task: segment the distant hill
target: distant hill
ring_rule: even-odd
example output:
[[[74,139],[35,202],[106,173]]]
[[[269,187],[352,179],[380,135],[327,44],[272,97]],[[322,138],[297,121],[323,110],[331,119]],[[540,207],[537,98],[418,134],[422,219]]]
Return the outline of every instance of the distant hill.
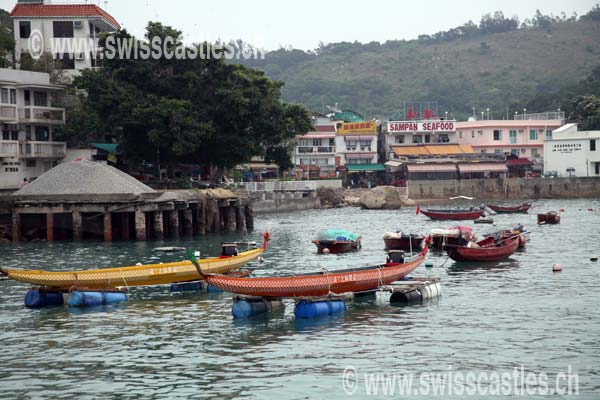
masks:
[[[514,26],[503,32],[482,34],[480,30],[474,34],[455,37],[454,30],[412,41],[389,41],[381,44],[341,43],[325,46],[313,53],[296,50],[282,49],[268,53],[264,60],[245,61],[244,64],[264,70],[268,76],[284,82],[283,97],[287,101],[301,103],[314,110],[323,111],[324,105],[338,103],[345,108],[351,108],[370,117],[390,117],[402,109],[403,101],[438,101],[440,114],[448,110],[454,117],[464,118],[472,113],[472,106],[479,111],[489,106],[495,117],[501,118],[507,114],[507,105],[511,114],[527,105],[529,99],[537,95],[556,92],[564,87],[582,80],[600,63],[600,22],[595,17],[557,21],[541,20],[538,26],[518,29]],[[458,31],[465,30],[472,25],[466,24]]]

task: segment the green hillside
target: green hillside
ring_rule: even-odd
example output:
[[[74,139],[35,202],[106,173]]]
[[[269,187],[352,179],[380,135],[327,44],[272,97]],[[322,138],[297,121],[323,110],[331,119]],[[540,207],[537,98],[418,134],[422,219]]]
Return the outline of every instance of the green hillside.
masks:
[[[351,108],[371,117],[389,117],[402,109],[403,101],[438,101],[440,113],[448,110],[454,117],[463,118],[472,113],[472,106],[480,110],[490,107],[495,117],[502,118],[509,108],[511,113],[522,108],[534,96],[546,93],[553,93],[588,76],[595,66],[600,65],[600,23],[597,19],[587,18],[576,21],[572,19],[558,22],[543,21],[543,27],[525,27],[497,33],[465,35],[454,39],[423,38],[419,40],[364,44],[356,43],[339,43],[327,46],[313,53],[282,49],[266,54],[265,60],[253,60],[244,64],[264,70],[270,77],[285,82],[283,98],[288,101],[301,103],[314,110],[323,111],[324,105],[338,103],[345,108]]]

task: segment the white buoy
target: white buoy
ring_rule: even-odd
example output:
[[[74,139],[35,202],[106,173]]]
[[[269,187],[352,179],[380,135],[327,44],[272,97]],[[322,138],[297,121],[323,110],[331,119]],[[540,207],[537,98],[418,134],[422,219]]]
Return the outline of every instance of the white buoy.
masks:
[[[194,256],[197,258],[199,258],[201,254],[200,251],[196,251],[198,250],[194,251]]]
[[[327,248],[324,248],[322,252],[324,254],[329,254],[330,252],[331,251]]]
[[[259,263],[263,263],[264,262],[264,258],[261,256],[259,256],[257,260]]]
[[[554,264],[552,268],[553,272],[561,272],[563,269],[561,265],[557,263],[555,264]]]
[[[135,266],[140,266],[143,264],[139,262],[135,264],[137,265]]]

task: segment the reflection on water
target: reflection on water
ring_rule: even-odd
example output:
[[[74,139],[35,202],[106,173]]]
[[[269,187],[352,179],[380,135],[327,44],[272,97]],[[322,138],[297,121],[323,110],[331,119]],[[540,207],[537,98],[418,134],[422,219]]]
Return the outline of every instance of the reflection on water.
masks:
[[[537,201],[534,213],[566,207],[560,226],[535,226],[535,215],[494,216],[498,230],[522,223],[532,232],[528,248],[498,263],[456,263],[441,253],[430,253],[434,268],[418,268],[413,275],[442,277],[443,297],[420,305],[404,306],[377,303],[374,297],[356,299],[343,314],[309,320],[294,319],[292,301],[287,301],[283,310],[238,322],[231,318],[231,296],[224,293],[169,293],[168,287],[132,289],[127,303],[92,309],[53,308],[38,310],[25,309],[22,304],[27,285],[16,282],[0,282],[1,398],[31,397],[136,398],[342,398],[341,374],[347,365],[353,365],[361,372],[429,372],[441,370],[486,371],[508,369],[523,363],[531,371],[561,371],[569,364],[580,373],[580,389],[584,394],[600,388],[597,372],[600,362],[599,263],[590,262],[589,256],[600,253],[600,213],[584,210],[600,208],[599,201]],[[270,230],[273,236],[263,264],[250,264],[256,275],[266,276],[361,266],[384,261],[382,234],[387,231],[424,232],[451,224],[430,221],[410,208],[398,211],[363,211],[352,208],[259,216],[256,221],[257,231],[248,238],[260,242],[260,232]],[[219,254],[219,242],[243,239],[242,235],[210,235],[192,240],[133,243],[42,243],[0,246],[2,265],[62,270],[173,261],[183,258],[183,253],[160,253],[152,250],[160,246],[184,246],[200,250],[203,256]],[[363,235],[363,249],[346,255],[318,255],[310,240],[324,228],[344,228]],[[550,270],[555,261],[563,265],[564,271],[558,275]],[[493,228],[473,225],[478,234]]]

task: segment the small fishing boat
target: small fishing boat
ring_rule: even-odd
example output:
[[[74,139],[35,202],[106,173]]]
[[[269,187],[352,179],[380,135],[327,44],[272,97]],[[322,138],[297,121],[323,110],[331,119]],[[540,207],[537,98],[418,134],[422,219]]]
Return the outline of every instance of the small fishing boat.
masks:
[[[480,208],[476,208],[462,209],[458,208],[456,209],[438,209],[434,210],[430,209],[424,210],[420,210],[420,212],[428,217],[433,220],[476,220],[484,215],[484,211]]]
[[[493,224],[494,222],[493,218],[487,218],[481,217],[473,221],[476,224]]]
[[[386,263],[351,269],[328,271],[321,271],[312,273],[273,277],[257,277],[239,278],[220,275],[206,274],[200,264],[196,262],[193,254],[187,252],[190,259],[195,263],[199,273],[207,283],[223,290],[237,294],[270,298],[297,298],[359,292],[373,290],[398,280],[410,273],[424,261],[429,248],[425,245],[423,250],[415,256],[405,257],[403,252],[391,252]]]
[[[527,213],[530,208],[532,207],[532,203],[523,203],[523,204],[515,206],[504,206],[488,204],[487,206],[492,210],[496,212],[497,213]]]
[[[359,249],[361,246],[361,242],[362,236],[346,230],[338,229],[326,229],[328,230],[321,231],[316,239],[312,241],[317,247],[319,254],[322,254],[326,248],[331,253],[340,253],[347,252]]]
[[[425,240],[425,236],[417,234],[406,234],[402,232],[386,232],[383,237],[384,242],[386,250],[421,251]]]
[[[523,226],[519,225],[511,230],[510,229],[489,233],[484,235],[484,238],[493,237],[497,240],[510,238],[514,236],[518,236],[519,240],[519,244],[518,248],[525,248],[526,244],[529,239],[529,232],[525,230]]]
[[[177,262],[98,269],[67,271],[51,271],[0,267],[0,272],[9,278],[19,281],[41,286],[65,289],[76,287],[91,289],[106,289],[120,287],[145,286],[194,281],[200,279],[196,269],[192,262],[187,260]],[[218,257],[202,259],[198,261],[204,270],[210,273],[225,273],[236,270],[259,257],[265,251],[270,235],[265,233],[262,247],[230,256],[225,255],[231,251],[230,246],[224,246],[222,254]]]
[[[554,211],[552,211],[545,213],[541,214],[537,214],[537,223],[538,225],[549,224],[559,224],[560,222],[560,214]]]
[[[506,258],[513,254],[517,249],[519,245],[519,237],[516,235],[509,238],[503,238],[498,241],[493,237],[486,238],[477,242],[469,242],[467,246],[447,245],[445,247],[449,257],[456,261],[498,261]]]
[[[432,248],[439,250],[443,250],[444,244],[458,245],[466,243],[473,238],[473,232],[472,228],[465,226],[461,226],[457,225],[457,226],[451,228],[443,229],[432,229],[430,233],[432,240]]]

